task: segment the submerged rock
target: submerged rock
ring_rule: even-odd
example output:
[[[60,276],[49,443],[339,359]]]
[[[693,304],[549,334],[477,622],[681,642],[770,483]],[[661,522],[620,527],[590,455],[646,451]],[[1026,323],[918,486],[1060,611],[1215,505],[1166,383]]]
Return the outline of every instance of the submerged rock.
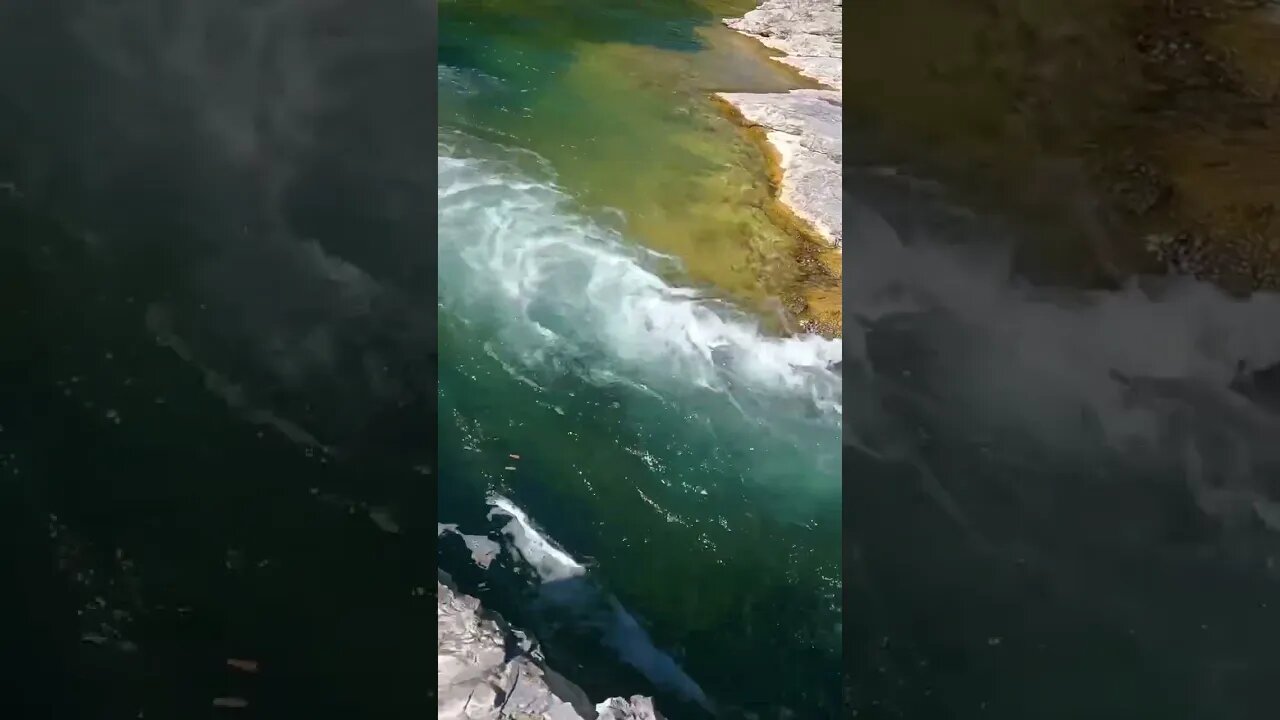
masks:
[[[650,699],[638,696],[629,699],[611,698],[593,707],[583,691],[545,666],[539,654],[523,636],[483,610],[478,599],[457,592],[445,583],[437,581],[438,642],[438,717],[442,720],[661,720]]]
[[[779,200],[829,243],[838,248],[842,245],[841,165],[842,161],[841,0],[768,0],[741,18],[726,20],[726,25],[786,54],[776,59],[832,89],[824,90],[802,89],[784,93],[721,93],[717,96],[733,107],[748,124],[761,128],[777,153],[781,176]]]

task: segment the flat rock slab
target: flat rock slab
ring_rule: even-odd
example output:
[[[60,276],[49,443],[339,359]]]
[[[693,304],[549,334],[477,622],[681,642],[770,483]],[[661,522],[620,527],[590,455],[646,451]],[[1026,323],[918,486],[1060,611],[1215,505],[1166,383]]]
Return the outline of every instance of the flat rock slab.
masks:
[[[655,710],[651,699],[639,696],[628,699],[610,698],[591,709],[585,693],[543,665],[539,656],[529,651],[530,641],[482,611],[478,599],[457,592],[445,584],[437,582],[438,637],[438,717],[442,720],[662,720]],[[517,647],[526,650],[508,657],[508,649]]]
[[[747,123],[762,128],[779,155],[783,178],[778,199],[836,248],[842,247],[842,82],[842,0],[768,0],[742,17],[724,21],[727,26],[785,54],[775,59],[833,89],[827,90],[796,90],[785,93],[722,93],[718,96],[738,110]]]
[[[834,246],[841,247],[843,238],[841,193],[842,167],[842,120],[841,95],[837,90],[801,90],[784,93],[722,93],[718,96],[737,110],[746,122],[763,129],[769,142],[778,152],[782,175],[779,199]]]
[[[755,38],[768,47],[781,51],[788,57],[778,59],[795,67],[804,74],[832,88],[841,89],[842,29],[842,0],[766,0],[759,6],[742,17],[724,21],[728,27]]]

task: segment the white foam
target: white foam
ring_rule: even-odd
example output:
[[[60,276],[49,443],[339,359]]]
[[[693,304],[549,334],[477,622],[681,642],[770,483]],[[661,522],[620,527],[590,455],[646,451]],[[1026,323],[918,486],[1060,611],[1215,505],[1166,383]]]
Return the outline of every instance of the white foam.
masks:
[[[535,570],[543,583],[565,580],[586,574],[586,568],[537,529],[524,511],[504,496],[494,493],[487,498],[492,509],[489,514],[490,520],[496,515],[504,515],[512,519],[503,527],[503,531],[510,539],[513,546],[523,560]]]
[[[490,506],[489,519],[499,515],[511,518],[502,530],[522,560],[535,570],[544,586],[554,590],[543,599],[580,614],[579,620],[586,624],[597,626],[603,633],[604,642],[613,649],[623,661],[635,668],[657,685],[679,693],[688,699],[710,709],[711,704],[704,692],[670,655],[656,647],[640,623],[614,596],[603,592],[594,584],[585,582],[566,583],[562,581],[585,577],[587,569],[536,527],[526,513],[508,498],[492,492],[486,500]]]
[[[599,382],[601,364],[646,387],[703,389],[739,397],[748,394],[809,399],[836,423],[841,409],[841,380],[830,367],[841,359],[841,342],[816,336],[772,337],[752,317],[692,289],[670,284],[658,274],[657,265],[673,261],[628,243],[616,231],[589,220],[554,183],[544,161],[526,151],[502,148],[457,134],[444,133],[438,148],[441,305],[468,317],[484,316],[501,325],[502,345],[530,366],[569,368]]]

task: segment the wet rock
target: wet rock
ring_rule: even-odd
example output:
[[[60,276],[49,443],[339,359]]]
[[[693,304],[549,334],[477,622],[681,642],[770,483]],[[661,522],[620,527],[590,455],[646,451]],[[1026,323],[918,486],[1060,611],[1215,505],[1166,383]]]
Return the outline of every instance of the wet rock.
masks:
[[[455,536],[462,540],[470,553],[473,561],[479,567],[483,569],[488,567],[501,551],[501,547],[498,543],[487,537],[478,535],[473,535],[460,532],[455,524],[448,524],[438,523],[438,537],[442,538],[447,535]]]
[[[640,696],[632,696],[628,701],[621,698],[612,698],[596,706],[596,710],[599,714],[598,720],[654,720],[658,718],[651,699]]]
[[[521,713],[529,716],[559,720],[580,720],[581,716],[570,703],[555,695],[546,681],[546,674],[534,658],[524,655],[507,658],[507,631],[495,621],[482,617],[478,600],[455,592],[444,584],[437,583],[438,632],[438,717],[461,720],[472,720],[509,718]]]
[[[526,638],[483,611],[477,599],[457,592],[443,582],[437,582],[438,646],[438,718],[449,720],[661,720],[649,698],[634,696],[628,700],[612,698],[592,707],[584,692],[544,666],[539,653]]]

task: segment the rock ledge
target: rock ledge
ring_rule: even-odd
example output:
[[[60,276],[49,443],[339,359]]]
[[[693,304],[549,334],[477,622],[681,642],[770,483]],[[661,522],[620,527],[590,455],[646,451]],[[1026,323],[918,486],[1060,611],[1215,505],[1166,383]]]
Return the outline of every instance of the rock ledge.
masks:
[[[593,707],[582,690],[545,666],[532,640],[483,610],[478,599],[457,592],[446,583],[437,581],[438,640],[438,717],[442,720],[662,720],[655,710],[651,699],[640,696],[628,698],[611,698]]]
[[[796,216],[810,224],[817,234],[839,249],[842,244],[841,165],[842,161],[841,21],[843,0],[768,0],[742,17],[725,20],[725,25],[785,54],[777,59],[832,89],[826,90],[795,90],[785,93],[720,93],[716,95],[737,110],[748,124],[760,127],[777,153],[782,175],[780,199]]]

